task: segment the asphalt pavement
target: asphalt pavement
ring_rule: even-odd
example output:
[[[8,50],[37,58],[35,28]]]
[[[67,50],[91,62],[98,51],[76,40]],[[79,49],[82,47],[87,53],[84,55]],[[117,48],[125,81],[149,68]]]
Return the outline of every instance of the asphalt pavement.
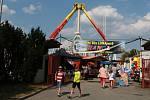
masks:
[[[113,88],[113,89],[108,87],[104,89],[100,87],[99,83],[97,78],[96,78],[92,80],[83,80],[81,81],[82,95],[81,97],[77,96],[79,95],[78,89],[75,89],[75,92],[71,99],[76,100],[150,100],[150,89],[141,88],[139,83],[134,82],[130,82],[130,86],[126,87],[117,87]],[[37,94],[32,96],[32,97],[27,98],[26,100],[67,100],[69,95],[72,84],[68,84],[68,85],[63,86],[63,95],[60,97],[58,97],[56,91],[56,87],[52,87],[45,90]],[[109,83],[106,84],[109,85]]]

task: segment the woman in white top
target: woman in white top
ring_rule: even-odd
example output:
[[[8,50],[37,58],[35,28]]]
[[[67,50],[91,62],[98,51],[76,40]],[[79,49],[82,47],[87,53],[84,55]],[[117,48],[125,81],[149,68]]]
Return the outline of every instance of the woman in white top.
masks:
[[[111,69],[109,72],[109,76],[110,86],[112,89],[114,85],[115,75]]]

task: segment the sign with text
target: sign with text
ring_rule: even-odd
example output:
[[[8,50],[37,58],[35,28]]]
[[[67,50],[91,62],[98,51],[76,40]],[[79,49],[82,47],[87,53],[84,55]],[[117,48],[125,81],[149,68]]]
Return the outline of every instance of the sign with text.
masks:
[[[123,52],[125,47],[123,42],[115,41],[94,41],[80,40],[81,41],[76,41],[74,45],[74,48],[76,52],[81,52],[86,51],[84,52],[89,51],[94,51],[106,49],[108,50],[106,50],[101,53],[116,53],[114,54]],[[109,49],[107,49],[108,47]]]

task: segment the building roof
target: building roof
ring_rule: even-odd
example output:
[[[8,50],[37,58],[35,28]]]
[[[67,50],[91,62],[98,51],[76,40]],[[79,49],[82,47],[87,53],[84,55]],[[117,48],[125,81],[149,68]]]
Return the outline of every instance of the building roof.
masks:
[[[61,44],[61,43],[53,39],[49,39],[51,40],[46,40],[45,46],[48,48],[59,48]]]
[[[102,56],[86,56],[81,59],[86,60],[96,60],[96,61],[109,60]]]
[[[150,50],[150,41],[146,42],[146,43],[141,46],[144,47],[144,50]]]
[[[69,53],[67,53],[65,49],[61,48],[62,49],[57,50],[53,55],[64,57],[64,58],[72,60],[78,60],[82,59],[81,56],[74,55]]]

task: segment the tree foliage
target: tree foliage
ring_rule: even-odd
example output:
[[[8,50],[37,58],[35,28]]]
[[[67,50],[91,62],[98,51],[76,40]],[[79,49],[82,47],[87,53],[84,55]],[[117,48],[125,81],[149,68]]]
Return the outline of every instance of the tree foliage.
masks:
[[[26,40],[27,46],[26,46],[28,50],[28,51],[26,55],[27,57],[26,56],[25,67],[26,65],[25,81],[29,81],[29,82],[33,80],[35,76],[38,69],[42,68],[43,56],[46,52],[44,51],[46,51],[44,47],[45,40],[45,36],[43,32],[41,31],[39,27],[38,28],[34,29],[36,28],[32,28],[30,33],[28,34],[27,41]]]
[[[7,21],[5,23],[0,26],[0,81],[13,81],[18,82],[16,81],[27,82],[32,82],[38,69],[40,69],[42,66],[43,56],[46,52],[45,48],[44,47],[45,40],[45,36],[43,32],[41,31],[39,27],[37,28],[32,28],[31,31],[28,35],[21,30],[23,29],[16,27],[18,28],[16,28]]]
[[[132,57],[136,55],[139,55],[139,51],[137,49],[133,49],[128,52],[124,52],[121,57],[122,60],[125,61],[125,58],[130,57]]]

